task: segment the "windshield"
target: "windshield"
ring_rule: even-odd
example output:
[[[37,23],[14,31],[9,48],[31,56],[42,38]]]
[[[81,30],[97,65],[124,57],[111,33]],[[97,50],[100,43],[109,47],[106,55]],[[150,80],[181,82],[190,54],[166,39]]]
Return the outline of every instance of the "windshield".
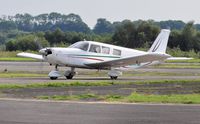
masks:
[[[85,42],[78,42],[70,46],[70,48],[76,48],[86,51],[88,50],[89,43]]]

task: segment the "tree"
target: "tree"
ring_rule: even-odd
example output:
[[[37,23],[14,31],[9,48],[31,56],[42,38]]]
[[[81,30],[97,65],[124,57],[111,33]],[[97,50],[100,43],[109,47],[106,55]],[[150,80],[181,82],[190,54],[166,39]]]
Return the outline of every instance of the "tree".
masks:
[[[112,38],[113,40],[113,42],[114,44],[126,47],[133,48],[137,47],[137,45],[135,41],[135,37],[136,29],[135,25],[130,21],[126,20],[122,22],[124,23],[123,24],[117,28]]]
[[[65,36],[63,32],[58,28],[53,32],[49,32],[51,31],[46,32],[44,36],[45,36],[45,37],[51,45],[53,45],[61,43],[61,41],[64,41]]]
[[[137,47],[144,47],[144,44],[147,43],[149,47],[151,45],[152,45],[153,42],[157,36],[160,30],[160,28],[158,26],[154,25],[154,21],[153,23],[150,19],[150,21],[141,21],[138,23],[137,34],[136,32],[136,37],[135,41],[137,45]]]
[[[55,24],[61,20],[62,16],[60,13],[53,12],[49,14],[48,18],[51,22],[51,23]]]
[[[16,51],[17,49],[16,44],[16,40],[11,40],[5,44],[6,46],[6,50],[9,51]]]
[[[40,44],[44,47],[50,46],[48,45],[48,41],[45,39],[43,38],[45,37],[40,37],[38,34],[38,36],[34,34],[30,34],[28,35],[20,35],[16,37],[18,38],[8,41],[6,44],[6,50],[13,51],[20,50],[25,51],[29,50],[36,51],[40,49],[39,46],[40,48]]]
[[[17,29],[17,28],[16,24],[12,21],[0,21],[0,31],[6,31],[13,30]]]
[[[0,44],[4,44],[6,39],[6,38],[1,32],[0,34]]]
[[[180,47],[181,37],[182,39],[182,34],[180,33],[183,33],[179,30],[172,30],[170,34],[168,43],[168,47],[173,48],[179,48]]]
[[[105,19],[101,18],[97,20],[97,24],[95,26],[93,30],[94,33],[98,34],[113,33],[114,29],[112,24],[108,21]]]
[[[187,23],[183,30],[182,29],[182,33],[180,45],[180,49],[184,51],[188,51],[192,49],[193,45],[192,44],[194,40],[196,33],[196,31],[194,27],[194,22],[190,21],[192,22]]]
[[[176,29],[176,30],[180,30],[184,28],[185,24],[183,21],[175,20],[169,20],[167,21],[162,21],[158,22],[158,24],[162,30],[163,29],[170,28],[171,30]]]

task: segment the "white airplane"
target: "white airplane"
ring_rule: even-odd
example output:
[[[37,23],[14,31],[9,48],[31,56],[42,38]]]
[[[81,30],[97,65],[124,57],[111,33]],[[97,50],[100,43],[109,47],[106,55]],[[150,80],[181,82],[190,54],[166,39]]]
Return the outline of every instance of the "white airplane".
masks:
[[[67,48],[58,48],[54,47],[48,48],[44,48],[38,51],[41,55],[29,53],[18,53],[17,56],[26,57],[42,60],[47,62],[51,65],[55,65],[55,70],[52,70],[48,75],[50,79],[54,80],[63,75],[59,72],[58,67],[59,66],[71,67],[71,70],[67,70],[64,75],[67,79],[72,79],[75,74],[75,68],[80,68],[104,70],[109,70],[108,73],[111,79],[117,79],[119,75],[122,75],[122,69],[133,69],[143,67],[149,65],[157,64],[171,57],[170,55],[166,54],[166,51],[170,30],[166,29],[162,29],[160,33],[157,37],[150,49],[146,52],[133,49],[126,48],[108,44],[91,41],[80,41],[73,44]]]

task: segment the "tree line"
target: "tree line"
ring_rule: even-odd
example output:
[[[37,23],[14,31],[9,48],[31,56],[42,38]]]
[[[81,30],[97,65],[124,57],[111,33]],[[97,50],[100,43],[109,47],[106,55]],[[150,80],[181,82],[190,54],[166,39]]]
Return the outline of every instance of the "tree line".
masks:
[[[144,21],[140,24],[137,27],[133,22],[129,21],[125,21],[119,26],[118,26],[113,34],[105,34],[101,35],[93,34],[88,34],[80,32],[64,32],[60,29],[59,28],[54,31],[38,32],[31,33],[27,34],[22,34],[18,35],[14,38],[6,42],[6,50],[12,51],[19,50],[25,51],[27,50],[31,50],[35,51],[39,49],[40,47],[57,46],[61,46],[65,47],[78,41],[89,40],[93,41],[97,41],[112,44],[122,46],[130,48],[148,48],[150,47],[160,31],[161,30],[159,26],[155,25],[150,22],[146,21]],[[179,48],[184,51],[186,51],[193,50],[197,52],[200,51],[200,33],[196,28],[195,30],[193,22],[188,22],[182,30],[172,30],[171,33],[169,40],[168,47],[171,48]],[[40,43],[43,46],[39,46]]]
[[[197,53],[200,49],[200,28],[199,24],[195,24],[191,21],[192,22],[185,23],[181,21],[174,21],[170,20],[157,22],[153,20],[143,21],[145,20],[140,20],[134,21],[126,20],[119,22],[114,22],[112,23],[102,18],[98,19],[96,24],[93,29],[89,28],[86,23],[83,22],[80,16],[73,14],[66,15],[57,13],[52,13],[48,14],[42,14],[37,16],[33,16],[29,14],[17,14],[14,16],[5,16],[0,19],[0,44],[5,45],[6,50],[12,51],[19,50],[25,51],[27,50],[31,50],[35,51],[42,47],[53,46],[63,46],[65,47],[78,41],[85,40],[89,40],[107,43],[132,48],[149,48],[152,43],[162,28],[170,28],[171,30],[168,47],[174,49],[172,48],[177,48],[186,51],[194,50]]]
[[[79,32],[88,33],[102,34],[109,33],[114,33],[117,26],[121,25],[122,22],[117,21],[112,23],[104,18],[99,18],[96,24],[91,30],[88,26],[81,18],[79,15],[75,14],[72,13],[67,15],[54,12],[50,13],[47,13],[34,16],[31,16],[33,15],[27,13],[23,14],[17,14],[13,16],[9,16],[4,15],[0,17],[0,31],[4,31],[17,30],[26,32],[30,32],[47,31],[47,30],[52,31],[57,30],[55,29],[59,28],[64,32],[69,31]],[[186,25],[183,21],[177,20],[173,20],[163,21],[157,22],[153,20],[148,20],[150,21],[161,28],[168,28],[180,30]],[[135,25],[139,25],[143,20],[135,20],[137,21],[132,21]],[[200,24],[195,24],[194,27],[198,30],[200,30]]]

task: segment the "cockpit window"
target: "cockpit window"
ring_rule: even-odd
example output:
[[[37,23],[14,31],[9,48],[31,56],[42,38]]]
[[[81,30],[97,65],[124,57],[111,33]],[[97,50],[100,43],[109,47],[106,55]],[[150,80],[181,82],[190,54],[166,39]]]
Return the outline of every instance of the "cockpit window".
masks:
[[[115,49],[113,49],[113,55],[116,55],[121,56],[121,50]]]
[[[100,47],[101,46],[92,44],[91,43],[89,52],[91,52],[100,53],[101,51]]]
[[[102,46],[102,53],[105,54],[109,54],[110,52],[110,48],[108,47]]]
[[[89,43],[85,42],[78,42],[70,46],[70,48],[76,48],[86,51],[88,50]]]

